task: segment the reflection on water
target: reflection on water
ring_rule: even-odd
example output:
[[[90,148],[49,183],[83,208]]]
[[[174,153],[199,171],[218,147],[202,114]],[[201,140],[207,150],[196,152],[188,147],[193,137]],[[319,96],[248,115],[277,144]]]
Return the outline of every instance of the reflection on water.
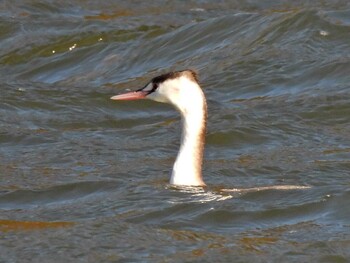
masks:
[[[255,192],[271,190],[283,191],[294,190],[301,190],[310,189],[310,186],[288,185],[279,185],[265,186],[246,188],[226,188],[213,191],[204,187],[179,186],[171,186],[171,185],[166,188],[177,191],[187,194],[180,196],[168,201],[171,203],[205,203],[215,201],[222,201],[230,199],[235,196],[227,193],[233,193],[242,194],[251,192]]]
[[[225,195],[218,192],[217,193],[213,191],[208,190],[204,187],[179,186],[170,186],[169,189],[173,190],[178,191],[187,195],[179,196],[168,201],[169,202],[174,204],[179,203],[205,203],[215,201],[222,201],[227,200],[232,198],[234,196],[232,196],[228,194]]]
[[[32,1],[20,3],[5,1],[0,3],[0,227],[0,257],[5,262],[83,261],[88,262],[160,262],[165,257],[171,261],[231,262],[234,257],[236,261],[251,262],[258,258],[265,263],[277,258],[284,262],[346,262],[349,257],[349,232],[350,110],[350,43],[350,6],[348,1],[290,1],[208,2],[202,1],[140,2]],[[199,71],[200,81],[208,100],[208,128],[204,167],[205,188],[172,187],[167,184],[180,139],[179,114],[169,106],[148,101],[117,104],[109,99],[112,95],[141,87],[152,77],[171,70],[179,70],[191,67]]]

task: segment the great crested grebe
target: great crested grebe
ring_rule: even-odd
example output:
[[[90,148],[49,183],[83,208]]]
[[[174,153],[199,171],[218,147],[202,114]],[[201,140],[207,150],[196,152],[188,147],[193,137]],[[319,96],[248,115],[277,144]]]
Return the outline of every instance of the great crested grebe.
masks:
[[[191,70],[186,70],[182,71],[172,72],[153,78],[145,87],[135,91],[111,97],[112,100],[126,100],[149,99],[160,102],[172,104],[181,113],[182,121],[182,131],[181,144],[171,175],[170,184],[188,186],[205,186],[202,176],[202,165],[206,126],[207,110],[206,100],[203,92],[198,82],[197,74]]]

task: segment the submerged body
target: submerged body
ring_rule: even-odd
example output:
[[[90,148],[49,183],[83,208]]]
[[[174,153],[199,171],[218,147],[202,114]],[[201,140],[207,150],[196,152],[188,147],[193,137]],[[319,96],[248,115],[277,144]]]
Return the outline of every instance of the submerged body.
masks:
[[[196,73],[190,70],[181,71],[168,73],[154,78],[144,87],[136,91],[110,97],[114,100],[132,100],[145,98],[160,102],[172,104],[180,112],[182,120],[182,132],[180,149],[173,167],[170,183],[175,185],[196,186],[204,186],[205,184],[202,178],[202,166],[207,114],[207,106],[204,94],[198,82]]]

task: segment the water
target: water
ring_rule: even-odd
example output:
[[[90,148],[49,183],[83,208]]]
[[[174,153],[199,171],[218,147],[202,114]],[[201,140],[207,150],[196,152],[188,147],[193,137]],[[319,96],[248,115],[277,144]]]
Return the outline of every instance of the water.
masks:
[[[299,262],[348,262],[350,258],[350,190],[349,186],[350,156],[350,7],[349,1],[247,1],[173,1],[169,2],[119,1],[101,3],[97,1],[1,1],[0,6],[0,179],[0,262]],[[108,99],[113,95],[141,87],[158,74],[191,67],[197,70],[208,101],[209,113],[204,175],[208,189],[176,188],[168,185],[169,175],[179,144],[179,115],[171,106],[149,101],[117,102]]]

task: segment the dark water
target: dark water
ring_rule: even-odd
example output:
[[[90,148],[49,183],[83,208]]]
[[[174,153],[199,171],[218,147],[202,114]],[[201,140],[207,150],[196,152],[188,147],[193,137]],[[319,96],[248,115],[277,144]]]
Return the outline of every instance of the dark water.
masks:
[[[215,1],[100,1],[5,1],[0,3],[0,262],[350,262],[350,1]],[[139,88],[159,73],[193,67],[199,72],[202,85],[208,99],[209,113],[204,175],[208,189],[177,189],[168,185],[169,175],[179,144],[179,115],[170,106],[148,101],[121,103],[110,101],[109,97],[129,89]],[[304,188],[285,189],[279,186],[305,186]]]

